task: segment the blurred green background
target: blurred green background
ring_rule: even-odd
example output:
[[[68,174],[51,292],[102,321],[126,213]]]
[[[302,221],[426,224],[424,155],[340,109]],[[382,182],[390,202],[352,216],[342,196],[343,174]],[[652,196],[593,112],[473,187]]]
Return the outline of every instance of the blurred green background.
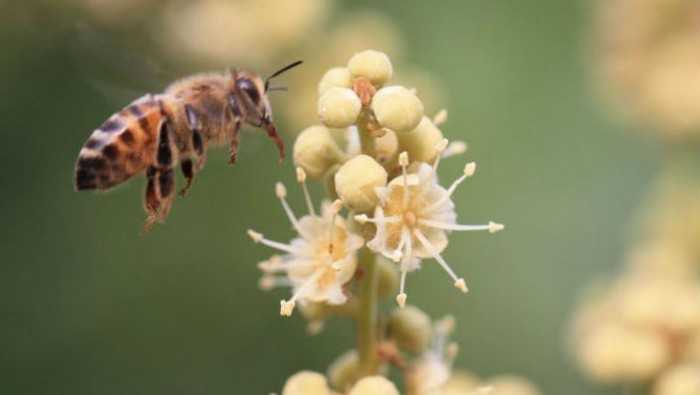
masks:
[[[0,152],[2,171],[1,299],[0,392],[7,394],[266,394],[280,390],[287,376],[302,369],[323,370],[337,355],[353,346],[353,331],[348,321],[333,321],[321,336],[307,337],[300,315],[281,320],[277,304],[286,291],[264,293],[257,289],[257,263],[271,252],[250,242],[244,231],[251,226],[278,240],[292,236],[272,191],[276,179],[293,183],[291,161],[277,166],[275,147],[260,133],[245,133],[237,166],[227,167],[225,150],[210,151],[209,162],[186,199],[178,199],[168,222],[146,235],[140,235],[142,178],[102,195],[73,192],[73,165],[81,145],[94,128],[134,97],[106,96],[94,81],[102,78],[131,89],[146,77],[119,55],[98,44],[88,49],[73,29],[91,20],[72,4],[1,1],[0,114],[5,144]],[[342,19],[346,10],[370,10],[391,18],[405,36],[404,59],[441,79],[450,114],[446,135],[469,142],[468,158],[479,162],[479,172],[455,197],[462,222],[503,221],[508,230],[493,237],[479,234],[455,234],[445,256],[466,277],[472,291],[467,297],[453,290],[442,271],[430,263],[409,278],[410,299],[435,317],[453,313],[458,319],[456,338],[462,349],[456,364],[485,376],[511,372],[529,377],[547,394],[614,394],[586,382],[567,353],[565,331],[578,291],[601,273],[613,271],[624,251],[630,221],[657,168],[658,148],[636,135],[624,133],[593,94],[587,47],[590,13],[587,1],[540,0],[536,1],[459,0],[435,2],[411,1],[354,1],[335,5],[330,24]],[[148,24],[148,15],[128,25],[99,29],[100,34],[146,53],[151,49],[139,41],[139,24]],[[459,174],[463,160],[445,160],[441,175],[450,180]],[[294,85],[288,94],[275,97],[273,105],[279,108],[294,99]],[[302,208],[301,194],[290,187],[292,205]],[[147,89],[162,90],[162,82],[146,80]],[[183,74],[197,69],[168,61]],[[318,202],[322,190],[313,189]]]

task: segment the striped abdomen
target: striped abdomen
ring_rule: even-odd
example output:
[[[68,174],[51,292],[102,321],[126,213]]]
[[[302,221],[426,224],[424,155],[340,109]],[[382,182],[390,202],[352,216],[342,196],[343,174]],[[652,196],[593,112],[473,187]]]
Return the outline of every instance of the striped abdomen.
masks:
[[[135,101],[118,113],[114,114],[97,129],[93,133],[81,149],[76,166],[75,185],[77,190],[94,189],[108,189],[144,171],[146,167],[154,161],[157,142],[158,131],[161,124],[165,119],[165,115],[161,98],[147,95]]]

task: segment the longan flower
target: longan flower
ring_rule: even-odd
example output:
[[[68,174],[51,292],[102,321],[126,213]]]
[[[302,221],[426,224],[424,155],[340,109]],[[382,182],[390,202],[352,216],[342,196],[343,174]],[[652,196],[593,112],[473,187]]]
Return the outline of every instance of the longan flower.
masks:
[[[613,97],[623,109],[644,121],[650,121],[657,126],[662,136],[673,140],[692,138],[697,140],[700,127],[700,53],[700,2],[693,0],[598,0],[597,36],[598,62],[604,88],[611,91]]]
[[[436,171],[440,156],[435,161],[433,166],[418,162],[414,163],[409,174],[408,163],[408,156],[405,152],[400,155],[399,161],[402,169],[402,175],[395,178],[385,187],[376,188],[380,200],[372,219],[363,214],[354,217],[360,223],[371,222],[376,225],[376,236],[367,244],[369,248],[395,261],[400,263],[401,276],[400,289],[397,301],[401,306],[405,305],[406,298],[405,287],[406,274],[419,268],[420,260],[427,258],[434,258],[453,280],[455,287],[467,293],[467,287],[463,278],[459,278],[440,254],[448,245],[448,234],[452,231],[470,231],[485,230],[492,233],[502,230],[505,226],[493,222],[483,225],[465,225],[457,224],[455,206],[451,199],[452,194],[463,181],[474,174],[476,165],[472,162],[465,166],[463,175],[456,180],[446,189],[438,184]],[[447,146],[447,140],[442,140],[441,150]]]
[[[320,373],[309,371],[301,371],[291,376],[286,382],[281,395],[330,395],[331,391],[328,386],[326,378]]]
[[[653,394],[656,395],[692,395],[700,393],[700,364],[697,363],[693,364],[685,364],[674,367],[664,373],[656,383]]]
[[[458,352],[458,347],[456,343],[448,343],[449,337],[454,329],[455,323],[454,318],[448,316],[436,322],[432,330],[433,334],[432,344],[418,359],[408,370],[406,376],[406,383],[409,394],[414,395],[426,395],[439,394],[441,387],[447,383],[451,375],[452,365]]]
[[[665,276],[658,272],[641,272],[634,270],[627,273],[602,294],[586,302],[577,313],[573,329],[573,344],[575,353],[583,368],[595,379],[602,382],[646,381],[657,376],[664,368],[681,360],[693,358],[692,344],[700,329],[700,286],[696,279]]]
[[[305,178],[303,171],[299,168],[298,177],[303,187],[309,213],[298,220],[286,201],[286,188],[279,182],[276,187],[276,193],[298,236],[286,244],[266,239],[263,235],[252,230],[247,231],[254,241],[284,252],[282,256],[274,256],[258,265],[265,274],[260,284],[265,288],[272,288],[278,286],[288,286],[293,288],[293,296],[288,300],[281,300],[280,315],[290,316],[297,301],[324,302],[330,304],[344,304],[347,298],[343,291],[343,285],[352,279],[356,268],[356,251],[364,244],[364,240],[350,231],[342,218],[337,215],[341,207],[339,201],[332,203],[325,202],[322,206],[321,216],[316,214],[304,182]]]
[[[394,384],[383,376],[369,376],[360,380],[352,387],[348,393],[348,395],[399,395],[399,392]]]

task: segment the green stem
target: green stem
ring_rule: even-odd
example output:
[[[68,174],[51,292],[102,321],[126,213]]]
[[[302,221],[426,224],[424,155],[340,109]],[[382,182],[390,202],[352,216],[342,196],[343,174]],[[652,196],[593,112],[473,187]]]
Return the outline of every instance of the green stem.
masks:
[[[376,261],[375,256],[368,248],[364,247],[360,252],[359,257],[359,264],[364,270],[364,275],[361,281],[358,297],[359,301],[357,319],[357,347],[359,359],[359,377],[377,374],[380,363],[378,355],[378,336],[377,332],[378,324],[378,294],[379,274]]]
[[[361,146],[362,153],[375,158],[376,153],[375,146],[375,137],[371,133],[368,128],[370,121],[370,115],[363,111],[360,115],[357,124]]]

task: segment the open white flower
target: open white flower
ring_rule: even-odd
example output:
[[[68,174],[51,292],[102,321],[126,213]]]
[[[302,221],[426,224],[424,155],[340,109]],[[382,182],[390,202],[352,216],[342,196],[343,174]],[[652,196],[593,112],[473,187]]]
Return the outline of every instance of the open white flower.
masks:
[[[293,296],[288,300],[281,300],[280,315],[290,316],[297,301],[324,302],[330,304],[344,304],[347,298],[343,291],[343,285],[352,279],[356,268],[356,252],[364,243],[363,239],[348,230],[344,219],[337,215],[341,207],[340,200],[333,203],[324,202],[320,216],[315,213],[305,182],[305,173],[298,168],[298,179],[302,184],[308,208],[309,214],[297,219],[286,200],[286,190],[280,182],[276,187],[276,193],[291,223],[299,235],[288,244],[267,240],[262,234],[249,229],[248,233],[254,241],[282,251],[284,255],[278,255],[260,263],[259,267],[265,274],[261,281],[261,286],[268,289],[280,286],[288,286],[293,288]]]
[[[432,166],[415,161],[409,170],[408,156],[405,152],[400,155],[399,160],[402,170],[402,175],[395,178],[385,187],[376,188],[381,203],[375,208],[374,217],[370,218],[365,215],[358,215],[354,217],[360,223],[371,222],[376,225],[376,236],[367,244],[369,248],[395,261],[400,263],[401,276],[400,289],[397,301],[400,306],[404,306],[406,301],[405,284],[406,274],[419,268],[421,259],[434,258],[454,281],[454,286],[466,293],[467,287],[464,279],[457,276],[440,254],[448,245],[448,233],[452,231],[466,231],[485,230],[492,233],[502,230],[505,226],[493,222],[483,225],[461,225],[456,223],[457,215],[451,197],[458,185],[475,173],[476,164],[472,162],[465,166],[463,175],[456,180],[446,189],[438,184],[436,172],[440,158],[439,154]],[[447,148],[447,140],[443,140],[440,145],[440,152]]]

